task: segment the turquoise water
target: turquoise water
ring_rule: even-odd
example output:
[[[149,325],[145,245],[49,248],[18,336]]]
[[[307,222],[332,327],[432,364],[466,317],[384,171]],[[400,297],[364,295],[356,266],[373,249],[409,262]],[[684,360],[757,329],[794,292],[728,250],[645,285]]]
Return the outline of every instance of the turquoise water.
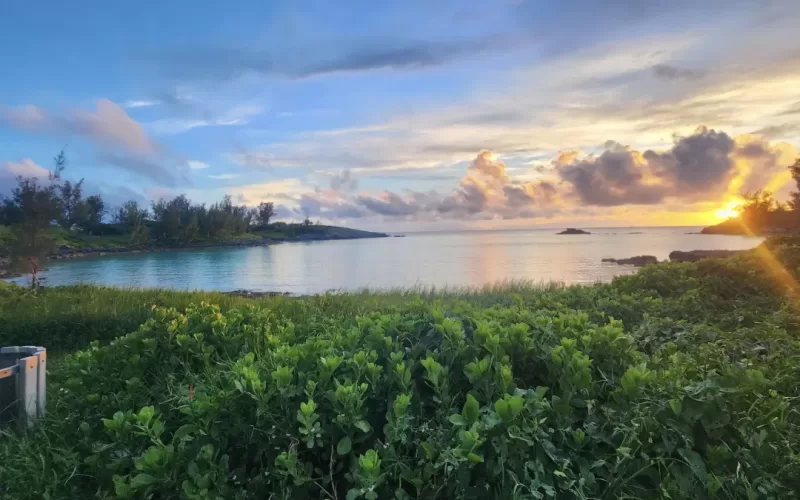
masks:
[[[180,289],[278,291],[302,294],[333,290],[378,289],[420,286],[477,286],[507,280],[558,281],[568,283],[586,283],[609,280],[617,275],[635,272],[635,268],[600,262],[603,257],[621,258],[649,254],[664,260],[672,250],[745,249],[755,247],[762,239],[738,236],[686,234],[700,228],[615,228],[611,229],[590,229],[592,235],[556,235],[553,229],[408,234],[401,238],[389,238],[277,244],[265,247],[192,250],[111,256],[51,262],[43,275],[47,286],[87,282],[116,286],[161,287]]]

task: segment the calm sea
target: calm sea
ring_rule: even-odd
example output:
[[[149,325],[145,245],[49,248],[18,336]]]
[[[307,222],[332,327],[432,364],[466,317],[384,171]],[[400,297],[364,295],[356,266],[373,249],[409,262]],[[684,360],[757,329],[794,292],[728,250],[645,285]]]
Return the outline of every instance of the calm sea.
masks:
[[[760,243],[760,238],[737,236],[686,234],[696,232],[701,228],[671,227],[667,228],[625,228],[591,229],[592,235],[556,235],[556,229],[407,233],[405,237],[278,244],[266,247],[210,249],[124,255],[52,262],[44,274],[46,285],[52,286],[87,282],[113,286],[164,287],[179,289],[278,291],[304,294],[336,290],[377,289],[420,286],[476,286],[508,280],[556,281],[568,283],[586,283],[611,280],[614,276],[635,272],[634,268],[600,261],[606,257],[621,258],[642,255],[653,255],[664,261],[672,250],[749,249]]]

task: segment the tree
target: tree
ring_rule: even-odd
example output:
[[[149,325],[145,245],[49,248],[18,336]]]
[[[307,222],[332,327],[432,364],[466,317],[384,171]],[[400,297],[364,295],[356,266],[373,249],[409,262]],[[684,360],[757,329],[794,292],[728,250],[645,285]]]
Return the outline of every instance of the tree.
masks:
[[[745,202],[739,209],[740,217],[746,226],[752,231],[756,232],[760,229],[769,225],[770,216],[776,209],[777,205],[770,191],[763,190],[759,190],[754,193],[749,193],[744,195]]]
[[[129,237],[131,244],[138,246],[146,245],[149,240],[149,230],[145,223],[148,213],[147,209],[141,206],[134,200],[130,200],[117,209],[114,213],[112,218],[114,223],[124,226],[130,235]]]
[[[12,266],[19,269],[32,273],[32,286],[37,287],[39,283],[37,274],[43,262],[53,250],[55,242],[47,230],[52,224],[60,218],[63,212],[55,178],[51,176],[51,183],[42,186],[36,178],[17,177],[18,186],[12,191],[11,205],[5,204],[7,208],[13,206],[12,215],[12,230],[15,235],[15,241],[11,250]],[[56,158],[58,169],[58,161],[61,155]]]
[[[86,219],[87,229],[98,227],[102,222],[105,212],[105,205],[101,196],[97,195],[92,195],[85,199],[86,209]]]
[[[128,228],[130,228],[137,223],[142,221],[147,218],[148,212],[146,208],[140,206],[135,200],[131,200],[118,207],[113,216],[114,223],[126,226]]]
[[[789,167],[792,177],[795,182],[797,189],[798,190],[791,193],[790,194],[791,197],[788,203],[790,207],[794,210],[800,210],[800,158],[798,158],[793,165]]]
[[[67,180],[57,186],[60,196],[62,207],[62,214],[60,224],[64,227],[69,229],[76,225],[79,226],[85,221],[88,209],[82,199],[82,193],[83,179],[73,184]]]
[[[260,227],[265,227],[269,225],[271,219],[275,216],[274,205],[272,202],[261,202],[256,209],[255,216],[256,225]]]

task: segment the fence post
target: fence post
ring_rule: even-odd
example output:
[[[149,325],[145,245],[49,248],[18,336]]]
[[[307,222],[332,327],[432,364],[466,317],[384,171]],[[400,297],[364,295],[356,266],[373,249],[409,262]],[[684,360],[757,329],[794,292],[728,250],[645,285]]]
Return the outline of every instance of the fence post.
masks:
[[[0,389],[0,410],[6,411],[10,410],[15,413],[18,426],[22,429],[33,427],[37,418],[45,416],[46,394],[46,351],[43,347],[29,346],[13,346],[0,348],[0,381],[2,385]]]

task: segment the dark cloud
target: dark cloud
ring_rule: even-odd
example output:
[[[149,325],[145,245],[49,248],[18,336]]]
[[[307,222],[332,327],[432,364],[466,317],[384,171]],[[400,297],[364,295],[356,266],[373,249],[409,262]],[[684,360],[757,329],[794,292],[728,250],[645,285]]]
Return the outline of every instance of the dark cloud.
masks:
[[[671,149],[662,153],[649,150],[644,153],[644,158],[648,161],[656,176],[671,182],[676,194],[682,195],[698,193],[707,194],[727,185],[734,172],[735,164],[730,155],[735,146],[734,140],[725,133],[701,127],[692,135],[678,139]]]
[[[608,149],[598,156],[588,158],[558,167],[560,177],[569,184],[582,203],[589,205],[610,206],[626,204],[658,204],[666,194],[663,186],[650,184],[645,182],[646,175],[633,152],[619,145],[615,144],[612,148]]]
[[[411,69],[443,65],[451,61],[487,51],[515,47],[516,39],[500,36],[489,37],[456,41],[388,40],[362,40],[355,46],[341,42],[331,43],[309,49],[298,48],[289,54],[240,48],[194,48],[169,52],[164,50],[147,58],[157,60],[165,71],[178,78],[227,81],[249,73],[291,78],[302,78],[338,72],[349,72],[382,69]]]
[[[612,141],[606,143],[606,150],[600,155],[557,165],[557,171],[563,181],[567,183],[581,202],[588,205],[611,206],[630,204],[650,205],[660,203],[667,197],[678,197],[686,199],[712,196],[725,189],[736,172],[734,159],[735,141],[724,133],[702,127],[689,136],[677,138],[673,146],[666,151],[658,152],[651,150],[640,153]]]
[[[704,72],[702,71],[683,68],[665,64],[658,64],[652,67],[653,75],[657,78],[664,80],[673,80],[684,79],[691,80],[700,78],[704,76]]]
[[[418,213],[420,207],[411,200],[407,200],[392,192],[387,191],[376,197],[371,196],[361,195],[356,199],[358,203],[370,211],[380,215],[389,216],[409,216]]]

